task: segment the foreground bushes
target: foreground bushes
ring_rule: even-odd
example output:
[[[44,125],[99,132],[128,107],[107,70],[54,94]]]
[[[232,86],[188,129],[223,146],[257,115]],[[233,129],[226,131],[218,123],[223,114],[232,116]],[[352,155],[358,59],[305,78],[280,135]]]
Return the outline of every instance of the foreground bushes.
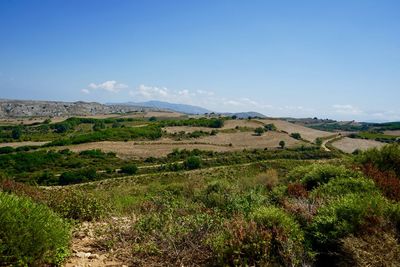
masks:
[[[307,166],[301,166],[294,169],[288,174],[288,180],[293,181],[299,181],[308,189],[306,190],[311,190],[316,187],[326,183],[332,179],[338,177],[359,177],[360,175],[350,170],[349,170],[342,166],[338,166],[327,164],[321,165],[323,164],[314,164]]]
[[[313,246],[319,253],[320,264],[325,264],[339,258],[337,253],[342,253],[342,240],[348,237],[354,236],[375,234],[379,236],[383,236],[387,232],[394,228],[391,222],[392,206],[385,198],[379,195],[359,194],[349,194],[321,208],[311,224],[309,228],[310,238],[313,242]]]
[[[76,190],[60,191],[55,192],[55,196],[49,196],[46,202],[47,205],[59,214],[65,218],[83,221],[91,221],[99,218],[106,214],[107,208],[100,200],[91,194],[75,189]]]
[[[68,249],[70,237],[70,226],[48,208],[44,205],[36,204],[27,198],[0,192],[0,262],[3,264],[16,266],[42,266],[46,264],[52,264],[57,265],[61,264],[68,255]]]
[[[363,165],[371,164],[380,170],[385,172],[390,171],[395,173],[400,178],[400,144],[393,144],[391,145],[387,145],[379,149],[374,148],[366,151],[357,156],[356,160]]]
[[[304,234],[300,228],[299,224],[289,215],[279,208],[272,206],[265,206],[254,210],[247,220],[239,217],[232,220],[226,223],[226,230],[224,234],[215,236],[211,243],[214,251],[218,257],[218,261],[222,264],[228,264],[238,266],[262,266],[267,265],[298,266],[310,259],[304,249]]]

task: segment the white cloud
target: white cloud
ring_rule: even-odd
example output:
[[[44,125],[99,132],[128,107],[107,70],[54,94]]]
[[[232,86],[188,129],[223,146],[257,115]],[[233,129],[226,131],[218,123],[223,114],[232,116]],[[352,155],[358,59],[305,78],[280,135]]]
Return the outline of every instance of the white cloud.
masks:
[[[103,90],[114,93],[118,93],[121,89],[129,88],[128,87],[126,84],[120,83],[114,80],[110,80],[108,81],[104,81],[106,82],[95,84],[97,83],[90,83],[87,87],[87,88],[81,90],[82,92],[86,94],[90,93],[90,91],[99,90]]]
[[[147,86],[142,84],[135,90],[137,91],[130,91],[130,95],[132,96],[136,96],[141,97],[147,99],[155,99],[162,100],[169,97],[169,91],[167,88],[163,87],[157,87]]]
[[[348,115],[359,115],[363,114],[363,111],[356,107],[352,105],[348,104],[344,105],[340,104],[336,104],[332,106],[334,109],[336,113]]]
[[[266,103],[261,100],[255,100],[248,97],[230,98],[219,96],[212,91],[200,90],[190,90],[186,89],[176,90],[164,87],[150,86],[142,84],[136,88],[128,92],[130,97],[134,98],[134,101],[138,101],[155,100],[186,104],[196,105],[204,107],[214,111],[223,112],[257,111],[265,114],[266,115],[273,115],[280,116],[284,115],[291,116],[305,116],[313,112],[313,109],[300,106],[274,106]]]

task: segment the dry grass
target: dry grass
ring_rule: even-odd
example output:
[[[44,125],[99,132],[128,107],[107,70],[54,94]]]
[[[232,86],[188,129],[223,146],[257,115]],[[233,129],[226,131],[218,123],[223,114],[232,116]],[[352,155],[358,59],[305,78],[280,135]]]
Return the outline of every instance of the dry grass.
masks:
[[[377,147],[377,148],[381,147],[385,145],[384,143],[372,140],[361,139],[357,139],[345,137],[341,139],[332,143],[332,146],[342,151],[347,153],[351,153],[355,150],[358,149],[363,151],[368,149],[371,148]]]
[[[253,128],[262,127],[263,125],[264,124],[260,122],[255,120],[228,120],[224,122],[224,127],[223,125],[222,129],[233,129],[236,127],[244,127]]]
[[[314,142],[316,138],[321,137],[327,137],[332,135],[332,133],[313,129],[299,125],[285,121],[281,120],[265,119],[260,119],[256,121],[258,121],[267,124],[273,123],[277,128],[278,130],[283,131],[284,131],[290,134],[293,133],[300,133],[301,137],[306,140],[312,142]]]
[[[343,266],[400,266],[400,247],[397,241],[394,233],[379,232],[371,235],[370,234],[358,237],[350,236],[342,240],[344,252],[347,254],[346,260],[342,265]]]
[[[230,151],[234,151],[246,149],[261,148],[277,148],[279,141],[284,140],[287,146],[294,146],[304,143],[289,137],[286,133],[272,132],[265,133],[263,136],[255,136],[249,132],[238,132],[236,133],[220,133],[214,136],[209,136],[201,138],[179,141],[165,138],[157,141],[137,142],[133,141],[123,142],[115,142],[107,141],[81,144],[62,147],[60,149],[68,148],[76,152],[91,149],[100,149],[106,152],[115,152],[120,158],[135,158],[160,157],[165,156],[170,153],[176,148],[183,149],[197,149],[221,152]]]
[[[178,133],[182,131],[186,132],[187,133],[191,133],[195,131],[211,132],[214,129],[207,127],[200,127],[182,126],[173,126],[169,127],[164,127],[163,130],[164,130],[168,133]]]
[[[400,136],[400,130],[387,130],[389,131],[384,131],[384,134],[389,135],[396,136]]]

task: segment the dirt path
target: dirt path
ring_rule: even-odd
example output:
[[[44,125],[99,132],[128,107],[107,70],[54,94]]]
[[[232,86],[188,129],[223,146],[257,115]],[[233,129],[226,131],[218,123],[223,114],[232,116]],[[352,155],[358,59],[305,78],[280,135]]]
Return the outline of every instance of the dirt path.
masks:
[[[332,151],[327,147],[326,148],[326,144],[330,141],[339,137],[339,134],[338,134],[324,140],[321,145],[321,148],[328,152]]]
[[[125,260],[118,257],[120,253],[117,251],[112,251],[108,252],[102,248],[101,241],[102,236],[99,233],[105,234],[110,224],[115,225],[130,225],[133,223],[131,219],[122,217],[124,218],[111,218],[111,222],[82,222],[74,234],[72,242],[72,255],[63,267],[100,267],[104,266],[109,267],[123,267],[128,265]]]

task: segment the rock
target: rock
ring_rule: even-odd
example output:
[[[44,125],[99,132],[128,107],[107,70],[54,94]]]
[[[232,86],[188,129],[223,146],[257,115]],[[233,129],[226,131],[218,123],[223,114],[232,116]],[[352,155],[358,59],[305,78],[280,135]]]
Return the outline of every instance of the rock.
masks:
[[[96,254],[92,254],[87,257],[90,259],[99,259],[99,255]]]
[[[81,252],[76,252],[75,255],[76,257],[83,258],[88,258],[93,254],[89,253]]]

